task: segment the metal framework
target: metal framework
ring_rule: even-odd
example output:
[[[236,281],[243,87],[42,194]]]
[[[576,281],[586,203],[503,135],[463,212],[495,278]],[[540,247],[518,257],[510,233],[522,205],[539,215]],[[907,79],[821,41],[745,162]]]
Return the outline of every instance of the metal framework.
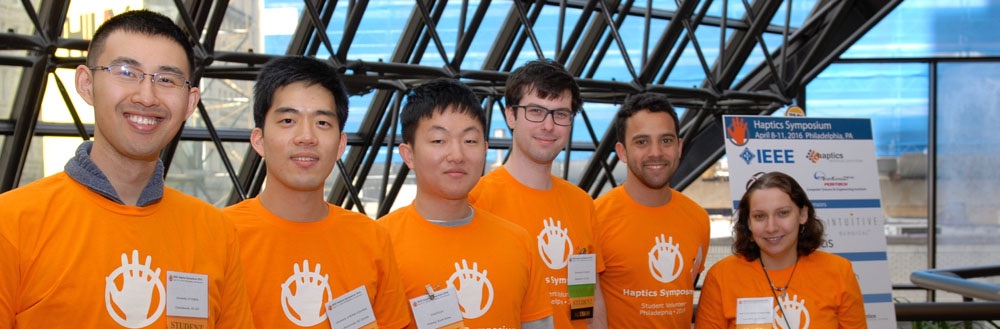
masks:
[[[769,0],[677,0],[668,8],[655,8],[652,1],[616,0],[509,1],[451,2],[444,0],[416,0],[390,58],[377,62],[356,60],[348,56],[370,2],[365,0],[350,0],[345,7],[336,0],[304,0],[304,9],[285,54],[328,57],[341,72],[351,94],[372,94],[371,104],[358,130],[349,134],[349,150],[338,165],[340,178],[327,198],[330,202],[379,215],[386,213],[408,174],[405,166],[392,165],[392,156],[378,157],[380,149],[397,145],[397,117],[404,93],[413,86],[437,77],[461,78],[482,96],[486,109],[502,109],[502,95],[508,72],[521,60],[517,55],[525,51],[562,62],[577,77],[585,101],[595,103],[618,103],[638,92],[658,92],[668,95],[676,106],[686,109],[680,123],[686,151],[671,186],[683,189],[724,154],[720,116],[729,113],[769,114],[791,104],[802,105],[804,86],[901,1],[897,0],[819,0],[802,23],[791,26],[791,1]],[[0,54],[0,66],[23,67],[11,117],[0,119],[0,134],[5,135],[0,153],[0,192],[18,186],[34,135],[77,136],[88,139],[94,128],[81,122],[69,98],[64,81],[55,80],[75,123],[71,124],[38,123],[42,97],[50,72],[82,63],[83,58],[58,56],[57,49],[86,51],[87,39],[62,37],[70,0],[46,0],[36,9],[30,0],[20,1],[35,30],[31,34],[0,33],[0,48],[15,51]],[[261,66],[275,55],[219,50],[219,36],[232,2],[207,0],[174,0],[177,23],[188,30],[195,42],[197,67],[193,82],[204,78],[252,81]],[[583,124],[573,129],[587,129],[589,140],[571,142],[566,152],[594,152],[576,183],[596,196],[604,186],[615,182],[612,172],[618,161],[612,152],[616,141],[612,132],[599,137],[586,111]],[[224,142],[247,141],[249,131],[216,128],[204,104],[199,104],[200,126],[186,128],[161,154],[168,169],[180,141],[212,141],[220,151]],[[225,152],[218,152],[233,185],[229,203],[258,194],[266,174],[259,157],[251,150],[245,153],[238,171]],[[509,8],[481,66],[472,68],[464,62],[491,6],[502,4]],[[706,76],[699,86],[679,87],[666,84],[682,57],[689,57],[692,50]],[[543,12],[558,12],[555,51],[546,53],[535,27]],[[380,209],[362,209],[357,192],[375,170],[381,175]],[[456,41],[451,52],[446,49],[441,28],[443,13],[457,7],[460,14]],[[630,79],[617,81],[596,78],[600,64],[610,58],[623,60]],[[620,29],[639,20],[643,26],[642,49],[627,48]],[[705,26],[719,29],[718,57],[710,57],[696,31]],[[745,14],[740,18],[727,17],[728,8],[741,5]],[[491,148],[507,148],[511,140],[500,138],[490,140]],[[722,4],[722,16],[707,16],[710,6]],[[425,57],[440,57],[444,65],[425,65]],[[764,34],[781,36],[779,44],[766,44]],[[343,32],[335,45],[328,34],[331,28]],[[653,21],[666,21],[666,27],[658,32],[651,28]],[[336,14],[344,17],[343,26],[329,26]],[[762,62],[749,62],[756,51],[764,57]],[[784,17],[777,16],[785,4]]]

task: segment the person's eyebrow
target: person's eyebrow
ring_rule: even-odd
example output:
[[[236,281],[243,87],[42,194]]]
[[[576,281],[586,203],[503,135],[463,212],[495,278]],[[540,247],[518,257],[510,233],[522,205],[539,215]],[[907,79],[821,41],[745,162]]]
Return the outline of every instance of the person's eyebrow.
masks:
[[[109,64],[110,65],[126,65],[138,67],[140,64],[137,60],[127,57],[117,57],[112,60]]]
[[[122,64],[134,67],[140,70],[141,63],[133,58],[127,57],[118,57],[113,59],[109,65],[122,65]],[[179,68],[175,66],[169,65],[162,65],[157,68],[156,72],[151,73],[158,73],[162,72],[171,73],[177,74],[182,76],[184,75],[183,71]]]
[[[323,109],[325,110],[318,110],[314,112],[314,115],[317,116],[329,117],[334,119],[338,118],[336,112],[329,110]]]
[[[290,107],[280,107],[272,111],[276,114],[299,114],[300,112],[298,109]]]

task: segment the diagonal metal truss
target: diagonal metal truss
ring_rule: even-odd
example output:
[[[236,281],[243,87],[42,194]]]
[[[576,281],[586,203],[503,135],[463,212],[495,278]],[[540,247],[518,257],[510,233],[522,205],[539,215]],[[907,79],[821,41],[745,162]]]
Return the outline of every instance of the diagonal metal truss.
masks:
[[[769,114],[789,104],[801,104],[805,86],[902,0],[819,0],[804,22],[790,27],[790,0],[675,0],[668,9],[652,7],[652,1],[619,0],[479,1],[416,0],[390,58],[376,62],[352,59],[349,54],[367,10],[375,5],[366,0],[304,0],[304,8],[285,55],[315,56],[329,61],[342,73],[350,94],[372,94],[371,104],[357,131],[348,133],[349,148],[337,170],[339,177],[328,197],[328,201],[377,216],[387,212],[408,175],[407,167],[393,162],[392,150],[399,142],[397,117],[407,89],[436,77],[461,78],[479,94],[490,111],[502,110],[503,85],[510,71],[530,53],[532,58],[550,57],[564,64],[577,78],[586,102],[616,104],[641,91],[667,94],[676,106],[686,109],[680,123],[686,151],[671,185],[682,189],[723,155],[721,115],[731,113]],[[84,58],[57,56],[57,49],[86,50],[87,40],[62,37],[69,0],[45,0],[35,9],[29,0],[20,1],[35,28],[34,34],[0,33],[0,50],[19,50],[24,55],[0,55],[0,66],[23,67],[11,117],[0,119],[0,134],[6,135],[0,152],[0,192],[18,186],[33,136],[44,135],[72,135],[88,138],[93,128],[75,117],[73,125],[37,123],[48,74],[57,68],[72,68]],[[248,51],[220,50],[219,37],[234,1],[208,0],[172,0],[178,11],[176,22],[189,31],[196,46],[196,71],[193,82],[203,78],[253,81],[261,65],[277,56]],[[568,173],[570,152],[594,152],[576,182],[594,195],[616,182],[613,128],[599,138],[587,111],[582,116],[588,139],[568,144],[564,172]],[[218,152],[233,185],[229,204],[258,194],[266,174],[261,158],[251,149],[242,155],[238,169],[225,152]],[[200,125],[186,128],[161,156],[168,165],[181,141],[212,141],[218,150],[224,149],[223,142],[245,142],[250,132],[216,129],[209,111],[199,104]],[[480,67],[470,67],[465,61],[490,9],[508,8],[498,30]],[[666,84],[686,50],[694,50],[705,77],[698,87],[679,87]],[[595,79],[601,63],[615,56],[625,62],[628,80]],[[638,19],[643,25],[643,47],[627,49],[620,30],[626,22]],[[536,27],[543,13],[557,12],[555,45],[544,44]],[[358,191],[365,185],[378,183],[380,209],[362,209]],[[453,35],[442,33],[446,9],[460,14],[452,49],[445,45]],[[700,42],[697,31],[706,25],[720,29],[718,46]],[[739,20],[727,16],[730,5],[742,6],[744,14]],[[490,139],[491,148],[507,149],[510,139]],[[75,113],[62,81],[56,80],[70,112]],[[765,44],[764,34],[781,35],[780,44]],[[706,15],[712,5],[724,7],[721,17]],[[668,22],[661,31],[651,30],[654,19]],[[705,47],[717,47],[718,57],[708,57]],[[342,26],[329,26],[336,15],[344,18]],[[748,63],[755,52],[764,56],[764,61]],[[439,56],[444,65],[422,65]],[[330,31],[341,31],[339,42],[330,39]],[[776,17],[784,4],[786,17]]]

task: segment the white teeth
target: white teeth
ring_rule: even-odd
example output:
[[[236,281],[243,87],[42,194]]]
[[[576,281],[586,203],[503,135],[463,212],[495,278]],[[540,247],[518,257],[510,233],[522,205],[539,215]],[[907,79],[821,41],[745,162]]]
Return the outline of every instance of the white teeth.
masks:
[[[129,121],[139,124],[144,125],[155,125],[157,122],[156,118],[135,115],[131,115],[127,117]]]
[[[315,161],[315,159],[314,158],[304,157],[296,157],[291,159],[294,161]]]

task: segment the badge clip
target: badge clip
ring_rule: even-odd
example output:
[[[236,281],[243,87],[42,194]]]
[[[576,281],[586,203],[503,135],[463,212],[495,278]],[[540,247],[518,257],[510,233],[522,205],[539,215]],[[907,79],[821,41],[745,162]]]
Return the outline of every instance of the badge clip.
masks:
[[[436,299],[435,298],[434,291],[430,284],[426,284],[428,285],[425,285],[425,288],[429,298],[432,300]]]

